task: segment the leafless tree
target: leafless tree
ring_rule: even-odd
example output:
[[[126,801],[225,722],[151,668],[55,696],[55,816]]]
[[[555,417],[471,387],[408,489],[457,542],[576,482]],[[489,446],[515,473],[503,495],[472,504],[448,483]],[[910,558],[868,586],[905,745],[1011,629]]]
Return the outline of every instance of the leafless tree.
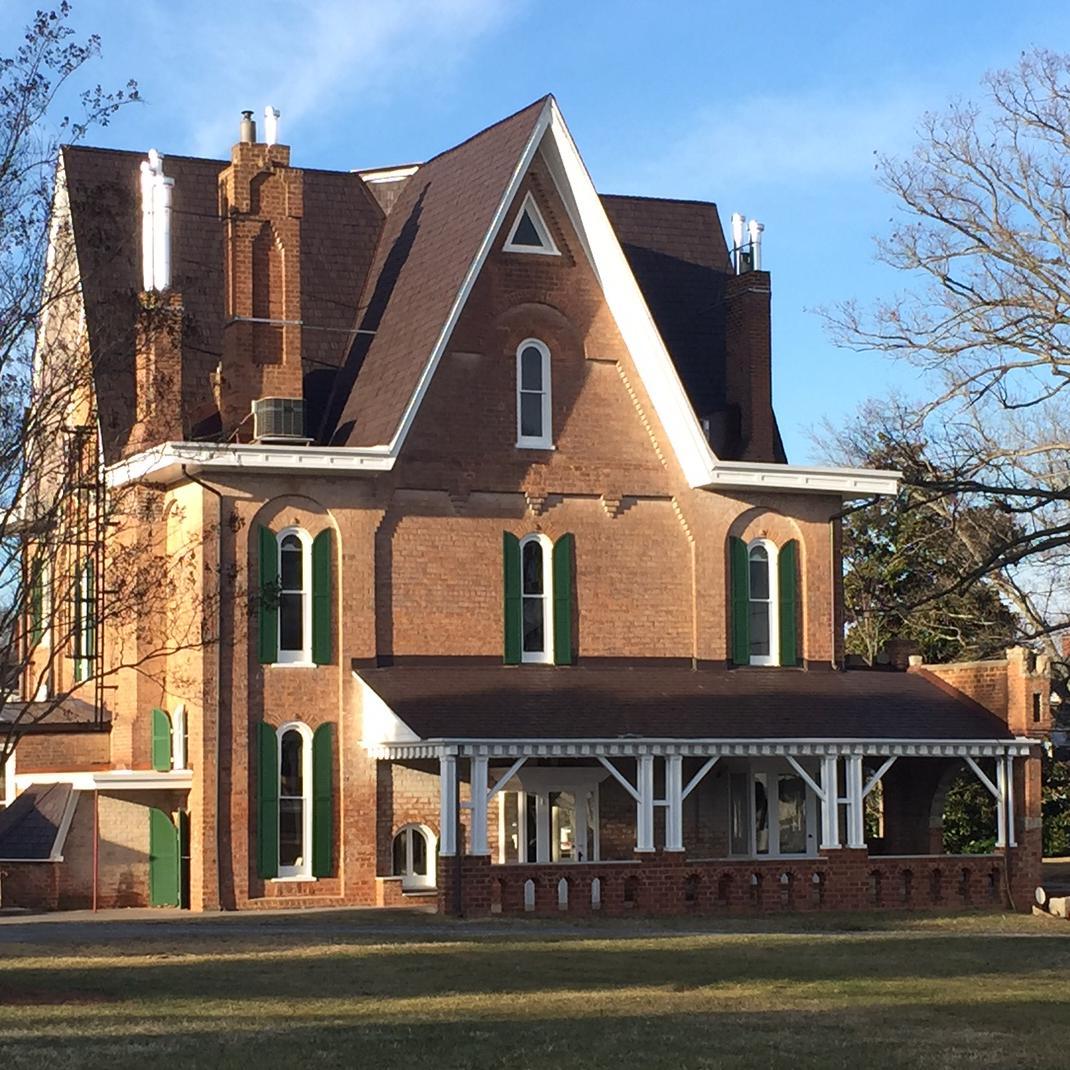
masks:
[[[918,507],[941,513],[974,558],[953,584],[957,589],[988,576],[1025,622],[1025,632],[1059,654],[1057,637],[1070,621],[1070,420],[1067,415],[1070,381],[1070,56],[1037,50],[1023,54],[1015,68],[987,75],[982,100],[953,103],[945,112],[924,116],[913,155],[880,160],[882,182],[897,200],[899,213],[888,237],[879,243],[879,258],[910,280],[904,292],[865,311],[848,302],[824,314],[837,342],[860,351],[881,351],[921,369],[931,396],[921,404],[894,398],[871,403],[858,425],[839,435],[834,447],[843,456],[865,451],[879,435],[887,443],[922,447],[927,462],[908,475],[920,494]],[[1007,518],[998,531],[972,532],[954,519],[978,504]]]

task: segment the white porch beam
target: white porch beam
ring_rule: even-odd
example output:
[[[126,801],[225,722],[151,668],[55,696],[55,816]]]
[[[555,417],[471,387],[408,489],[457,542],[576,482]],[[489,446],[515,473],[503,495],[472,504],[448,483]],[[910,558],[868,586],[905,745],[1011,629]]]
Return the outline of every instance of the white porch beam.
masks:
[[[665,825],[665,851],[680,852],[684,851],[683,836],[683,810],[682,755],[670,755],[665,758],[665,793],[667,807]]]
[[[896,761],[897,755],[892,755],[886,759],[874,774],[867,780],[863,789],[863,799],[868,796]]]
[[[644,754],[637,757],[637,795],[636,852],[652,852],[654,848],[654,824],[653,820],[654,788],[654,755]]]
[[[524,756],[517,759],[505,774],[497,780],[493,787],[489,791],[487,797],[488,802],[503,789],[508,782],[523,766],[528,758]]]
[[[683,790],[681,798],[685,799],[694,791],[705,777],[719,761],[721,755],[714,755],[708,759],[691,779]]]
[[[789,754],[784,756],[788,762],[820,800],[824,801],[826,797],[824,787],[818,785],[803,766],[797,761],[795,757]]]
[[[1009,752],[1004,759],[1006,768],[1005,781],[1006,805],[1007,817],[1006,821],[1007,831],[1007,841],[1009,846],[1013,847],[1017,846],[1015,827],[1015,801],[1014,778],[1014,757]]]
[[[995,785],[971,756],[967,755],[965,760],[978,778],[994,798],[996,802],[997,816],[997,826],[996,847],[1005,847],[1007,839],[1006,832],[1006,769],[1003,763],[998,758],[996,765],[997,781]]]
[[[444,856],[455,856],[457,847],[457,780],[456,757],[451,754],[441,754],[439,760],[440,792],[440,824],[439,855]]]
[[[838,759],[834,756],[827,756],[822,758],[821,772],[822,788],[821,804],[823,833],[820,848],[825,849],[836,849],[840,848],[838,802]]]
[[[848,847],[854,849],[865,848],[864,815],[864,802],[862,760],[862,755],[851,755],[846,758],[846,785],[848,805],[848,821],[847,825]]]
[[[640,792],[623,776],[612,762],[602,755],[598,755],[598,760],[614,777],[618,782],[636,802],[640,802]]]
[[[470,760],[470,780],[472,823],[469,854],[481,856],[489,854],[488,839],[488,758],[484,756],[473,756]]]

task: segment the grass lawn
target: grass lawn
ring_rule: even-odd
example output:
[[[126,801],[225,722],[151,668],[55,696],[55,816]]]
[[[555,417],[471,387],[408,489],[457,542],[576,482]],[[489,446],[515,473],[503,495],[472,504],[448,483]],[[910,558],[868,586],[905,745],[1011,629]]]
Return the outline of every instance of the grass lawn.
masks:
[[[887,1067],[1058,1067],[1070,1067],[1070,924],[997,914],[952,918],[848,916],[761,921],[598,922],[585,926],[528,920],[474,924],[365,912],[150,921],[0,925],[0,1067],[57,1070],[68,1067],[179,1066],[265,1068],[313,1066],[474,1068]]]

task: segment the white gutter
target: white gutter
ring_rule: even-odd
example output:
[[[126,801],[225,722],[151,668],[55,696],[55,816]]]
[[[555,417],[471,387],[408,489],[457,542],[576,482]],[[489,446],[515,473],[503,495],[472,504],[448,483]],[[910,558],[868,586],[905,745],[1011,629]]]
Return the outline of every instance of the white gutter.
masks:
[[[390,471],[396,460],[385,447],[368,448],[299,446],[256,444],[210,444],[183,442],[168,442],[127,458],[108,467],[104,472],[108,486],[115,487],[141,481],[167,485],[184,479],[183,468],[195,474],[203,472],[247,472],[251,474],[270,473],[284,470],[316,475]]]

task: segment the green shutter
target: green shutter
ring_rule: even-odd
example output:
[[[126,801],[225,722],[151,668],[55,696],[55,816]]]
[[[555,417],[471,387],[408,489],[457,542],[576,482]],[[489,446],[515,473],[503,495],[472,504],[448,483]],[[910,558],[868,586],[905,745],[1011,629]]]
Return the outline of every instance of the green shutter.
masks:
[[[279,788],[278,755],[278,743],[275,729],[262,721],[258,726],[258,801],[257,852],[259,875],[264,879],[277,877],[279,850],[278,838]]]
[[[748,555],[746,545],[738,537],[731,537],[729,541],[730,556],[731,652],[731,660],[736,666],[748,665],[750,661]]]
[[[158,809],[150,807],[149,852],[149,899],[152,906],[176,907],[180,905],[181,897],[180,839],[178,830],[169,815]]]
[[[554,545],[552,554],[554,631],[554,664],[565,665],[572,663],[572,644],[573,592],[574,588],[573,577],[574,535],[564,534],[558,538]]]
[[[279,587],[278,564],[278,552],[275,534],[268,527],[260,526],[259,531],[259,650],[259,659],[262,664],[270,664],[277,661],[278,651],[278,593]]]
[[[334,803],[333,778],[333,724],[328,723],[316,728],[313,738],[312,874],[316,877],[333,876]]]
[[[503,532],[504,623],[504,663],[509,664],[519,664],[521,660],[522,616],[521,581],[521,556],[518,538],[508,532]]]
[[[164,772],[171,770],[172,760],[172,747],[171,724],[169,716],[163,709],[156,708],[152,709],[152,766],[155,771]]]
[[[779,645],[780,661],[781,666],[795,666],[798,662],[797,619],[798,557],[798,542],[792,539],[780,548],[778,556]]]
[[[330,664],[332,651],[331,632],[332,592],[331,585],[331,529],[326,529],[314,538],[312,548],[312,658],[316,665]]]

